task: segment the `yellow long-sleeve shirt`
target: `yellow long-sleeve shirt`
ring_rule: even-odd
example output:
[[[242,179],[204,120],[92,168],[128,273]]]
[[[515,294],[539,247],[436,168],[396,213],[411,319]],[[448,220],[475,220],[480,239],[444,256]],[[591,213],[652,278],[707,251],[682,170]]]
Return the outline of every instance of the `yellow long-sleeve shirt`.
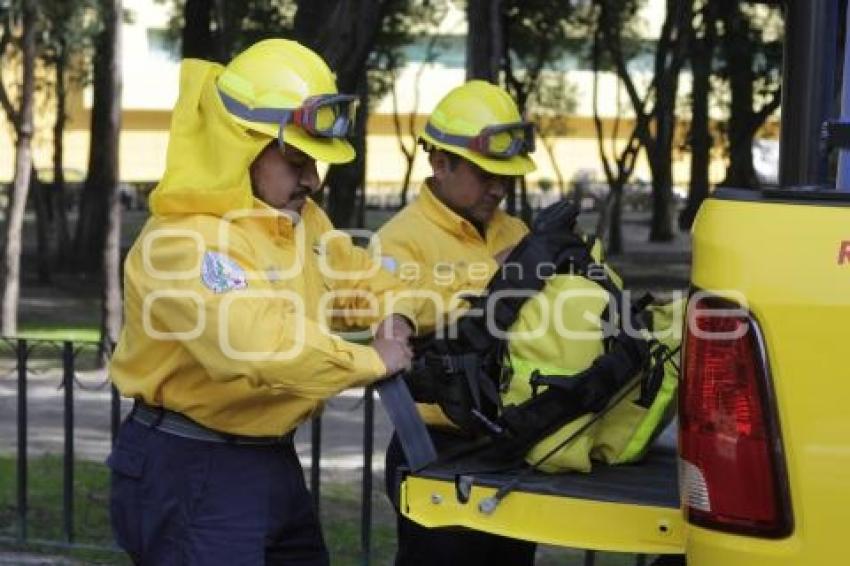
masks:
[[[322,400],[352,386],[365,385],[384,375],[386,369],[373,348],[345,341],[329,332],[331,326],[367,326],[378,321],[390,310],[416,318],[409,302],[393,304],[386,302],[400,286],[398,280],[379,267],[366,251],[352,245],[346,235],[332,232],[330,223],[319,208],[309,202],[297,227],[287,217],[269,209],[266,218],[241,218],[231,222],[214,216],[196,215],[150,219],[125,262],[125,325],[111,365],[112,379],[123,395],[178,411],[211,428],[233,434],[276,435],[290,430],[320,408]]]
[[[483,289],[498,267],[493,256],[518,242],[529,231],[524,223],[498,209],[482,235],[474,226],[442,203],[424,183],[418,198],[389,220],[378,232],[380,251],[385,266],[403,280],[420,290],[429,290],[442,297],[469,292],[477,292]]]
[[[378,233],[384,264],[412,286],[421,290],[431,290],[441,298],[479,292],[484,288],[498,267],[493,256],[508,247],[516,245],[529,231],[523,222],[498,210],[487,226],[483,237],[473,225],[443,204],[425,183],[422,187],[418,199],[407,206],[383,226]],[[419,404],[420,413],[427,424],[446,425],[450,423],[436,405]]]

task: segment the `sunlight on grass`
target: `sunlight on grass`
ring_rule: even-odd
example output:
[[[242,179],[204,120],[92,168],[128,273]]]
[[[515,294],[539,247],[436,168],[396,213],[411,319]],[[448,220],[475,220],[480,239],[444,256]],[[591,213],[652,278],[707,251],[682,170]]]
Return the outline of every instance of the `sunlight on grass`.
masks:
[[[30,323],[21,325],[17,333],[18,338],[30,340],[47,340],[60,341],[89,342],[96,343],[100,341],[101,332],[99,328],[93,327],[73,327],[58,325],[50,325]]]

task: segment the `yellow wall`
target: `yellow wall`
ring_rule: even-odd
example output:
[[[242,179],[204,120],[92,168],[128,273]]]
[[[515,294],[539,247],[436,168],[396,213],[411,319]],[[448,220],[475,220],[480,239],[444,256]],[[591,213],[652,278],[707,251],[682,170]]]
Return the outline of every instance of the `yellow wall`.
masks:
[[[120,153],[121,179],[127,181],[157,181],[164,171],[170,113],[166,111],[148,110],[128,110],[123,113]],[[372,115],[369,122],[367,175],[371,187],[378,190],[398,191],[404,175],[406,162],[398,145],[392,117],[388,115]],[[577,173],[595,170],[601,180],[601,168],[592,118],[572,117],[568,119],[568,136],[554,140],[555,155],[566,183]],[[65,140],[65,169],[84,172],[87,165],[90,113],[83,105],[80,97],[71,100]],[[49,170],[52,166],[52,143],[50,138],[53,115],[38,115],[37,124],[39,130],[34,143],[36,166],[41,170]],[[8,126],[4,121],[0,135],[0,180],[10,180],[13,172],[14,147]],[[538,148],[533,157],[539,169],[529,176],[530,185],[534,187],[539,179],[547,179],[555,183],[556,177],[551,160],[539,142]],[[674,159],[674,184],[685,186],[689,177],[689,155],[680,152]],[[419,150],[415,163],[412,182],[416,186],[428,175],[429,169],[425,155]],[[649,180],[651,176],[646,161],[642,156],[637,165],[633,179]],[[725,170],[723,159],[715,158],[711,167],[711,177],[714,182],[721,180]],[[766,137],[775,137],[776,128],[774,124],[765,131]],[[621,121],[620,131],[629,132],[629,120]],[[426,117],[417,115],[416,128],[422,128]],[[612,120],[604,120],[606,129],[611,127]],[[412,142],[408,135],[404,141],[409,147]],[[401,119],[406,130],[407,122],[406,116]]]

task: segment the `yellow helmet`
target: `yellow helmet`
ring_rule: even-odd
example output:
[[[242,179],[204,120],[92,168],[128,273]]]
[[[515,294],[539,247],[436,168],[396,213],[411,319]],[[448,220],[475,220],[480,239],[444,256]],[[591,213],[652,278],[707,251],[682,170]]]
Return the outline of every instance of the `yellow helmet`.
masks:
[[[421,141],[465,158],[492,174],[517,176],[532,172],[537,167],[527,154],[534,150],[533,124],[524,121],[510,95],[502,89],[485,81],[472,80],[454,89],[441,99],[435,108],[419,137]]]
[[[334,75],[324,61],[315,53],[297,42],[281,39],[268,39],[254,44],[238,55],[228,64],[218,79],[217,86],[222,103],[233,120],[246,128],[278,139],[280,143],[290,144],[319,161],[330,163],[343,163],[353,160],[356,152],[346,139],[353,125],[357,101],[355,96],[338,94]]]

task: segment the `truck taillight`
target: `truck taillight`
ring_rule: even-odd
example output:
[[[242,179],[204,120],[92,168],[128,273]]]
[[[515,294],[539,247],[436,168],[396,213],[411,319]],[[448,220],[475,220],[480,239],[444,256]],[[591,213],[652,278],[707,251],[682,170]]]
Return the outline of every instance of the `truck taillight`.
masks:
[[[690,523],[719,530],[768,537],[783,537],[791,532],[791,517],[783,455],[763,340],[760,330],[754,319],[737,304],[717,297],[694,295],[689,306],[685,349],[685,370],[680,396],[680,444],[682,495]]]

